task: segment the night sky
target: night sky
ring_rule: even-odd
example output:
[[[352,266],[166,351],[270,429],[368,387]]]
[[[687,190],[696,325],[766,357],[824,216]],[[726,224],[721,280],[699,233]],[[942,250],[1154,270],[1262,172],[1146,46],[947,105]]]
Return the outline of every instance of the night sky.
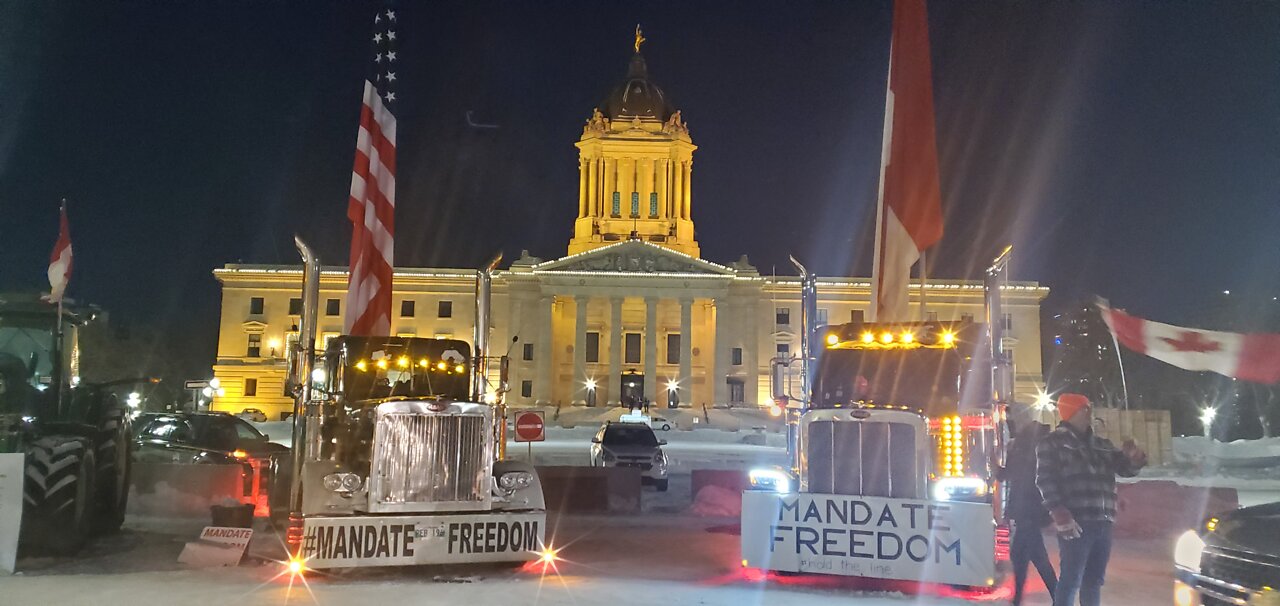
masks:
[[[696,145],[692,207],[704,258],[727,263],[746,253],[762,272],[790,273],[787,254],[793,253],[824,274],[869,273],[889,37],[890,2],[720,2],[512,2],[404,3],[400,8],[398,265],[474,267],[500,248],[512,259],[524,248],[546,259],[564,254],[577,206],[576,142],[584,121],[625,73],[636,22],[644,25],[649,72],[687,119]],[[0,290],[47,288],[43,272],[57,231],[57,200],[68,197],[76,259],[69,295],[107,307],[119,321],[163,326],[211,364],[219,305],[211,270],[227,262],[297,263],[290,234],[304,234],[331,264],[344,264],[350,235],[345,209],[374,2],[48,2],[0,0]],[[929,0],[946,233],[930,272],[939,277],[971,278],[1008,241],[1016,245],[1015,278],[1038,280],[1054,289],[1050,310],[1101,294],[1134,312],[1170,322],[1188,321],[1224,295],[1270,301],[1280,286],[1280,2],[986,2]]]

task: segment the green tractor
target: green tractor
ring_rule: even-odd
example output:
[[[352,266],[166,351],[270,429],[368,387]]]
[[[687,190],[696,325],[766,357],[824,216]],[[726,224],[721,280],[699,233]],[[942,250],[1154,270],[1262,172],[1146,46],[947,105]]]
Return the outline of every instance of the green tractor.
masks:
[[[69,555],[78,551],[90,536],[118,531],[124,520],[130,481],[132,439],[129,410],[112,391],[113,386],[138,380],[93,384],[79,381],[79,329],[95,317],[91,311],[50,305],[33,296],[0,296],[0,453],[24,453],[24,503],[19,551],[34,555]]]

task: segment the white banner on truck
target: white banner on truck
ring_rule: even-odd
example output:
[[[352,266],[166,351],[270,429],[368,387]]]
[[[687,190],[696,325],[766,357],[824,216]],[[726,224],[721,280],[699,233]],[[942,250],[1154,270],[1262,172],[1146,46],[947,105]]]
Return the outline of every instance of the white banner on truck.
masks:
[[[0,454],[0,574],[12,574],[15,570],[16,557],[22,516],[24,481],[24,456],[21,452],[14,454]]]
[[[782,494],[758,491],[743,492],[742,527],[742,555],[748,567],[770,570],[985,586],[994,578],[994,525],[991,505],[979,503],[943,502],[825,494]]]
[[[539,557],[545,534],[545,512],[509,513],[496,512],[488,514],[436,515],[413,516],[313,517],[305,519],[302,551],[308,567],[317,569],[349,567],[517,561],[533,560]]]

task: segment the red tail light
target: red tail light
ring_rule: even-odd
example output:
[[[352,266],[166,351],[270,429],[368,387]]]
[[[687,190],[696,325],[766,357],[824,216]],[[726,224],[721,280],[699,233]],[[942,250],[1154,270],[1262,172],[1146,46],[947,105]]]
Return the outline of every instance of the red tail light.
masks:
[[[1010,554],[1011,532],[1009,526],[1002,524],[996,526],[995,535],[995,558],[997,562],[1007,562],[1010,558]]]

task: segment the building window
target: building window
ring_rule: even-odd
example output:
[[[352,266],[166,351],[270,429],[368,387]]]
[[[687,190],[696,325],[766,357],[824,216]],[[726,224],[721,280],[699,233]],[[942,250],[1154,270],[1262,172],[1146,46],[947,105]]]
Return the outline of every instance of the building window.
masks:
[[[776,351],[779,358],[790,358],[790,347],[789,343],[778,343]]]
[[[415,316],[416,306],[415,301],[406,299],[401,302],[400,315],[403,318],[411,318]]]
[[[926,320],[929,322],[938,322],[938,312],[934,311],[927,312]]]
[[[248,335],[248,341],[246,355],[248,357],[260,357],[262,335],[259,333],[253,333]]]
[[[261,297],[253,297],[250,299],[249,312],[250,315],[260,315],[264,313],[264,299]]]
[[[590,363],[599,363],[599,354],[600,334],[597,332],[587,332],[585,336],[585,362]]]
[[[302,298],[290,298],[289,302],[288,313],[289,315],[298,316],[302,314]]]
[[[287,368],[292,369],[296,353],[298,340],[299,340],[299,333],[293,331],[286,333],[285,344],[286,351],[285,354]]]
[[[639,218],[640,214],[639,207],[639,196],[638,192],[633,191],[631,198],[631,218]]]
[[[625,336],[625,346],[624,363],[631,364],[636,364],[641,362],[641,334],[637,333],[627,333]]]
[[[328,351],[331,341],[335,339],[339,336],[339,333],[323,333],[321,340],[323,350]]]
[[[452,318],[452,301],[443,300],[438,303],[438,318]]]
[[[532,380],[523,380],[521,383],[521,397],[528,398],[532,397]]]
[[[816,318],[816,324],[821,325],[826,325],[828,322],[828,310],[824,308],[818,308]]]
[[[526,361],[530,361],[534,359],[534,345],[530,343],[523,344],[523,350],[522,359]]]
[[[743,349],[739,347],[736,347],[731,349],[731,364],[737,366],[741,366],[743,363]]]
[[[667,335],[666,352],[666,364],[679,364],[681,355],[682,343],[682,335],[678,333],[672,333]]]
[[[776,324],[781,326],[790,324],[790,308],[780,307],[776,309]]]
[[[616,218],[620,216],[620,192],[615,191],[612,195],[612,202],[611,215]]]
[[[971,313],[962,313],[960,319],[962,323],[973,322],[975,316]]]
[[[850,322],[859,324],[864,323],[865,319],[864,310],[859,309],[855,309],[850,311]]]
[[[341,304],[340,299],[327,299],[325,311],[326,316],[338,316],[341,312]]]
[[[1007,331],[1013,331],[1013,319],[1012,314],[1004,314],[1003,319],[1004,329]]]
[[[244,397],[252,397],[256,396],[257,386],[257,378],[246,378],[244,385]]]
[[[658,198],[656,192],[651,192],[649,200],[649,214],[650,218],[658,218]]]
[[[729,390],[729,399],[731,404],[740,404],[745,402],[745,387],[744,383],[741,379],[733,378],[728,378],[727,382]]]

